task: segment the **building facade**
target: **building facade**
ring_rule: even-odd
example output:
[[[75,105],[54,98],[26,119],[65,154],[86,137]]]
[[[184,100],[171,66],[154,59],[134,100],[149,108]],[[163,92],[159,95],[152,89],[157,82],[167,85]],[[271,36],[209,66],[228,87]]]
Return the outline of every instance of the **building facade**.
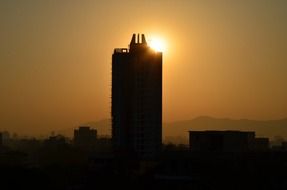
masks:
[[[115,153],[119,155],[132,155],[141,158],[153,158],[158,154],[161,148],[162,138],[162,52],[157,52],[150,48],[147,43],[143,34],[141,36],[133,34],[129,48],[115,48],[112,57],[112,137]]]

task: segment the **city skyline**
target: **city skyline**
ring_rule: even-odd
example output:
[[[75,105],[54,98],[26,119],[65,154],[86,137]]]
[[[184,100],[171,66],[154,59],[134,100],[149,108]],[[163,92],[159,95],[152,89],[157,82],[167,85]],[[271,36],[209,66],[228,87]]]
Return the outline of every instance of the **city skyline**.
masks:
[[[287,110],[286,58],[287,6],[285,1],[272,2],[268,1],[236,2],[222,1],[221,3],[209,1],[205,3],[192,1],[144,2],[113,1],[101,2],[82,1],[56,2],[42,2],[30,0],[29,3],[20,1],[4,1],[0,3],[2,33],[1,38],[0,74],[1,78],[0,83],[1,90],[0,99],[0,129],[25,134],[45,134],[51,130],[72,128],[83,123],[109,118],[110,108],[111,54],[114,47],[125,47],[133,32],[144,33],[148,36],[159,36],[167,42],[167,48],[163,62],[163,120],[167,122],[190,119],[202,115],[225,118],[265,120],[287,118]]]
[[[8,189],[75,189],[79,190],[102,189],[152,189],[235,190],[239,189],[250,190],[287,190],[287,185],[287,50],[287,0],[255,0],[249,1],[215,0],[133,0],[70,0],[66,1],[26,0],[1,0],[0,6],[0,153],[1,187]]]

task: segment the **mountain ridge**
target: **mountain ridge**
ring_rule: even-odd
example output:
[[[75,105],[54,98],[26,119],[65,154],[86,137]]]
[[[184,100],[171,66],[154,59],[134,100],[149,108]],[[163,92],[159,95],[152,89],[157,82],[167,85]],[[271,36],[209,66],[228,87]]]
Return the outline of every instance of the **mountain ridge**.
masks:
[[[193,131],[216,130],[230,130],[251,131],[256,131],[256,136],[263,137],[273,138],[277,136],[280,136],[287,139],[287,118],[284,118],[276,120],[262,120],[240,119],[222,118],[218,118],[207,116],[200,116],[192,119],[186,120],[182,120],[171,122],[163,122],[163,138],[165,142],[170,141],[177,143],[188,143],[188,131],[195,130]],[[111,136],[111,119],[103,119],[98,121],[92,121],[81,124],[83,125],[92,127],[97,129],[100,136]],[[72,136],[73,129],[69,128],[64,130],[59,131],[59,133],[70,136]],[[68,129],[70,131],[67,134]],[[168,140],[172,138],[174,140]],[[181,140],[175,140],[179,138]]]

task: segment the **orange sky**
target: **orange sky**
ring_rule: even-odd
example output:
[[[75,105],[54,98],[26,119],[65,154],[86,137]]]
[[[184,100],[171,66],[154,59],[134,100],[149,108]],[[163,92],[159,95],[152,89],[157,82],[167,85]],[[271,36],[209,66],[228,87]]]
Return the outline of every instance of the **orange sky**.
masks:
[[[52,130],[75,127],[81,124],[110,117],[111,56],[114,48],[128,46],[132,33],[145,33],[148,39],[155,35],[164,38],[169,47],[163,55],[164,64],[163,93],[163,120],[168,121],[191,119],[200,115],[220,117],[260,119],[275,119],[287,117],[287,16],[287,1],[256,0],[252,1],[188,1],[102,1],[66,1],[13,0],[0,2],[0,129],[25,134],[45,134]]]

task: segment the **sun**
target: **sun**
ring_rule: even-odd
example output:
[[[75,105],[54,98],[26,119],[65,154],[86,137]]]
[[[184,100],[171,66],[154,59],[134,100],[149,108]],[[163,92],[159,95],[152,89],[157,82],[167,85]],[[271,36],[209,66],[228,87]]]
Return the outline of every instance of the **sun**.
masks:
[[[152,37],[152,39],[151,37],[149,41],[148,39],[148,43],[151,48],[157,52],[162,52],[166,51],[166,44],[164,40],[158,37]]]

